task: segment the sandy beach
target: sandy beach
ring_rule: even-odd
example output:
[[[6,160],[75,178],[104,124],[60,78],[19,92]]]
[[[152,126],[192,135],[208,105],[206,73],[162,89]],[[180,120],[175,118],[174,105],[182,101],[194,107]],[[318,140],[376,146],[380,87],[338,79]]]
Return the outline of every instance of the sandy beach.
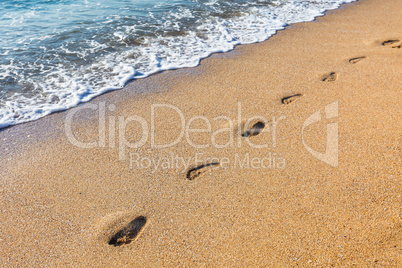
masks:
[[[402,61],[402,0],[361,0],[329,12],[312,22],[294,24],[262,43],[238,46],[231,52],[211,55],[197,67],[164,72],[129,83],[124,89],[105,94],[83,105],[31,122],[0,130],[0,223],[0,267],[217,267],[402,267],[402,167],[401,163],[402,119],[401,101]]]

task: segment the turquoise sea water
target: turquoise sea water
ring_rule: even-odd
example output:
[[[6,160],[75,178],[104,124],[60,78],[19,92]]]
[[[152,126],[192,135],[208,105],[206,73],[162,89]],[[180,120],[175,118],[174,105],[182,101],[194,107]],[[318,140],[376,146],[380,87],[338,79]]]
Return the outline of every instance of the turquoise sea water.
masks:
[[[0,128],[37,119],[55,111],[67,109],[75,106],[107,91],[122,88],[128,80],[141,78],[162,70],[196,66],[200,60],[215,52],[231,51],[235,45],[259,42],[267,39],[280,29],[291,23],[313,20],[317,16],[322,15],[325,10],[337,8],[342,2],[352,2],[352,0],[204,0],[28,0],[0,0]]]

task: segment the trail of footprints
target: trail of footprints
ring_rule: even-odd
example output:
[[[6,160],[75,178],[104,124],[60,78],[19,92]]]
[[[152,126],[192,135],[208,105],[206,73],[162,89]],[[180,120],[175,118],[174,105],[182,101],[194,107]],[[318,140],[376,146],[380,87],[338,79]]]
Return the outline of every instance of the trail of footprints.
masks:
[[[108,244],[116,247],[126,245],[131,243],[137,239],[146,225],[148,219],[144,216],[138,216],[127,225],[109,238]],[[218,161],[205,164],[190,168],[186,173],[186,179],[190,181],[194,180],[213,170],[215,168],[219,167],[220,163]],[[258,135],[262,132],[266,125],[263,121],[250,122],[252,127],[248,128],[246,123],[243,123],[241,128],[243,131],[239,134],[245,138],[250,138]],[[299,93],[283,97],[280,102],[284,105],[290,105],[304,96],[303,94]],[[391,48],[401,48],[402,42],[401,40],[394,39],[382,42],[382,45]],[[320,79],[324,82],[335,82],[338,78],[338,73],[334,72],[329,72]],[[349,59],[349,64],[356,64],[366,59],[366,55]]]
[[[117,247],[123,246],[131,243],[137,239],[145,227],[148,219],[144,216],[138,216],[128,224],[113,234],[108,240],[108,244]],[[200,177],[208,172],[212,172],[212,170],[220,165],[218,161],[209,163],[193,167],[188,170],[186,174],[186,179],[191,181],[196,179]],[[253,124],[251,128],[245,130],[240,136],[247,137],[245,138],[259,135],[261,131],[265,128],[265,123],[261,121],[258,121]]]
[[[389,40],[383,41],[381,44],[386,47],[392,48],[396,49],[394,48],[400,49],[402,45],[402,41],[398,39],[391,39]],[[334,72],[331,72],[326,74],[322,77],[322,81],[325,82],[335,82],[338,78],[339,77],[338,73]],[[366,59],[368,57],[364,56],[360,56],[358,57],[357,57],[349,59],[349,63],[352,64],[356,64]],[[286,99],[283,99],[281,103],[288,104],[283,102]]]

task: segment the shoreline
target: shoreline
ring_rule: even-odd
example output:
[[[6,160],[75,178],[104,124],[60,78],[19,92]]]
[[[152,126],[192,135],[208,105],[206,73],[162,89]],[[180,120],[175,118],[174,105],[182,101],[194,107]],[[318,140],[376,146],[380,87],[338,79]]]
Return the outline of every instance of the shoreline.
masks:
[[[383,265],[397,267],[402,255],[401,170],[398,160],[401,138],[397,131],[401,128],[400,94],[401,68],[399,42],[386,43],[390,40],[402,39],[400,16],[402,7],[397,1],[360,0],[330,11],[313,21],[293,24],[263,42],[238,46],[230,52],[215,54],[203,60],[198,67],[168,71],[132,82],[123,89],[107,93],[73,109],[0,131],[0,148],[2,176],[1,215],[2,229],[0,262],[5,266],[76,265],[115,266],[119,265],[170,266],[211,265],[232,266],[239,262],[252,266],[294,265],[315,266]],[[210,122],[210,131],[185,133],[178,143],[174,143],[183,128],[183,120],[192,129],[207,129]],[[118,234],[128,230],[136,235],[118,238]],[[335,143],[328,142],[334,133],[338,134]],[[173,159],[176,155],[181,166],[177,168]],[[152,118],[156,130],[152,141]],[[144,144],[138,148],[131,148],[136,142]],[[249,126],[238,130],[250,119]],[[227,142],[231,143],[225,148],[218,148]],[[202,159],[197,164],[197,153]]]
[[[61,85],[53,89],[52,98],[60,100],[51,104],[47,102],[40,104],[31,104],[28,109],[22,100],[21,104],[17,99],[7,101],[6,107],[16,106],[10,110],[0,109],[0,129],[8,126],[36,120],[50,114],[67,110],[77,106],[79,104],[87,102],[105,93],[121,89],[125,87],[129,81],[144,78],[163,71],[198,66],[201,60],[215,53],[223,53],[233,50],[237,45],[255,43],[261,42],[268,39],[279,30],[283,30],[288,25],[303,21],[305,22],[312,21],[317,17],[325,15],[325,11],[337,9],[342,4],[338,2],[334,3],[320,5],[318,2],[314,3],[315,8],[306,7],[300,10],[291,5],[278,6],[276,11],[261,6],[260,14],[261,18],[265,18],[263,14],[267,13],[270,23],[263,24],[257,23],[253,29],[254,34],[248,36],[247,31],[242,34],[237,32],[235,25],[240,22],[233,22],[233,26],[228,26],[228,32],[234,32],[232,38],[223,38],[227,41],[219,42],[206,42],[207,48],[198,47],[198,43],[204,43],[204,40],[201,39],[193,43],[193,47],[186,47],[189,45],[185,38],[180,41],[183,49],[182,60],[178,58],[171,60],[163,60],[165,53],[170,54],[168,46],[164,48],[160,48],[161,52],[160,66],[155,65],[146,71],[141,69],[146,62],[130,63],[131,57],[127,55],[121,59],[126,62],[124,74],[120,72],[118,84],[111,82],[113,76],[104,81],[108,86],[98,86],[94,85],[90,86],[90,82],[94,77],[89,76],[88,85],[81,79],[79,74],[66,80],[75,80],[80,88],[86,92],[76,96],[74,91],[66,90],[75,97],[66,97],[60,96],[58,91],[65,87]],[[93,75],[100,79],[110,72],[100,69]],[[186,50],[191,49],[204,51],[204,53],[196,53],[189,59]],[[270,18],[271,12],[278,12],[281,19],[277,22],[277,18]],[[159,52],[154,51],[155,55],[147,55],[153,52],[144,52],[146,57],[158,57]],[[131,70],[128,75],[127,71],[132,68],[132,65],[139,66],[137,70]],[[59,71],[65,71],[68,78],[69,70],[61,68]],[[352,2],[357,0],[340,0],[346,3]],[[249,27],[240,23],[239,28]],[[153,51],[152,47],[158,45],[154,44],[149,46]],[[114,64],[120,65],[119,59]],[[283,14],[294,14],[289,17]],[[169,37],[167,37],[166,42],[170,42]],[[111,60],[115,57],[105,57]],[[89,64],[86,68],[92,69]],[[123,54],[128,51],[120,51]],[[42,91],[39,86],[38,91]],[[23,75],[20,79],[24,80]],[[294,17],[297,12],[298,16]]]
[[[56,135],[57,132],[60,135],[64,135],[63,131],[55,132],[55,129],[50,126],[52,121],[59,121],[64,119],[57,115],[67,113],[72,109],[88,104],[101,102],[97,98],[108,96],[112,96],[114,102],[118,101],[119,96],[115,95],[109,95],[123,91],[123,97],[136,98],[141,99],[141,96],[155,93],[159,90],[165,91],[160,83],[152,83],[149,87],[148,83],[134,84],[145,79],[167,73],[171,76],[170,73],[174,72],[179,78],[183,75],[180,71],[184,72],[184,75],[193,72],[197,73],[197,68],[199,68],[203,61],[207,60],[212,57],[220,57],[221,53],[226,55],[222,58],[230,57],[230,55],[239,53],[235,49],[245,46],[254,45],[266,42],[271,38],[281,32],[301,23],[312,23],[317,21],[317,19],[324,17],[329,12],[335,12],[343,9],[350,5],[353,5],[360,0],[353,0],[353,2],[347,3],[342,3],[338,8],[326,10],[323,14],[314,18],[315,20],[296,23],[284,26],[284,28],[276,30],[276,33],[271,36],[267,39],[256,43],[235,45],[234,49],[224,52],[215,52],[209,55],[208,57],[200,59],[200,63],[194,67],[186,67],[169,70],[162,70],[142,78],[132,79],[128,80],[122,89],[108,90],[98,95],[86,102],[80,102],[77,106],[53,112],[41,118],[0,128],[0,133],[9,129],[9,135],[16,140],[24,139],[24,133],[32,131],[31,128],[36,128],[36,132],[40,134],[36,136],[43,138],[48,134],[47,131],[52,131],[50,135]],[[10,130],[16,127],[23,129],[19,132],[21,133]],[[146,85],[147,90],[144,90],[140,87],[144,84]],[[53,116],[57,119],[49,119],[50,116]],[[0,143],[0,154],[3,150]],[[164,76],[161,80],[166,79]],[[29,140],[28,144],[32,144]],[[38,143],[38,140],[33,141]],[[167,79],[173,79],[171,77]],[[128,89],[131,92],[127,92]]]

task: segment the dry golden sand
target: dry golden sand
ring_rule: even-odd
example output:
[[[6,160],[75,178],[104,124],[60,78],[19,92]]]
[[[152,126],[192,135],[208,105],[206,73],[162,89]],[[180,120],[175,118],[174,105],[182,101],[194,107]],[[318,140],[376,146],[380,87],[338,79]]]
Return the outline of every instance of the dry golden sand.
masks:
[[[236,47],[231,53],[217,54],[205,60],[196,68],[165,72],[130,84],[123,90],[106,94],[81,107],[87,108],[116,105],[115,111],[106,111],[106,124],[118,117],[141,116],[150,124],[151,104],[168,104],[178,108],[187,121],[196,116],[204,116],[211,120],[213,130],[231,126],[223,121],[212,121],[216,116],[229,116],[236,126],[255,115],[277,120],[276,148],[272,142],[273,122],[265,123],[265,132],[259,133],[262,124],[251,123],[256,126],[247,133],[235,129],[215,137],[222,143],[232,133],[236,142],[240,139],[241,145],[223,149],[213,147],[196,149],[183,139],[180,143],[165,149],[151,148],[150,139],[139,149],[126,148],[125,160],[119,160],[119,147],[111,148],[110,131],[106,128],[106,146],[89,149],[80,148],[70,143],[65,134],[66,116],[77,110],[72,126],[73,136],[82,141],[94,141],[99,137],[97,111],[75,109],[52,115],[38,121],[9,128],[1,132],[0,261],[2,267],[47,266],[105,267],[120,266],[350,266],[374,266],[395,267],[402,265],[401,92],[402,51],[397,44],[383,41],[402,39],[402,0],[362,0],[331,12],[315,21],[293,25],[263,43]],[[219,164],[191,170],[171,168],[157,170],[130,168],[129,153],[146,158],[168,157],[172,154],[182,157],[194,157],[196,153],[218,158]],[[339,129],[339,165],[334,167],[316,158],[305,149],[302,139],[316,151],[325,151],[326,124],[337,124]],[[158,143],[172,141],[180,132],[180,118],[173,109],[160,108],[155,116]],[[234,157],[267,158],[271,154],[277,163],[271,168],[242,168],[233,165]],[[126,138],[137,142],[141,137],[141,129],[138,124],[132,123],[126,127]],[[190,139],[199,144],[211,144],[211,133],[191,133]],[[306,128],[303,138],[301,129],[306,119],[317,111],[321,112],[322,120]],[[338,117],[326,118],[325,107],[334,102],[339,104]],[[246,141],[269,145],[265,149],[251,148]],[[233,162],[228,166],[221,162],[226,156]],[[241,103],[242,119],[238,119],[238,103]],[[192,126],[206,127],[199,119]],[[287,100],[282,98],[302,94]],[[120,139],[117,128],[115,140]]]

